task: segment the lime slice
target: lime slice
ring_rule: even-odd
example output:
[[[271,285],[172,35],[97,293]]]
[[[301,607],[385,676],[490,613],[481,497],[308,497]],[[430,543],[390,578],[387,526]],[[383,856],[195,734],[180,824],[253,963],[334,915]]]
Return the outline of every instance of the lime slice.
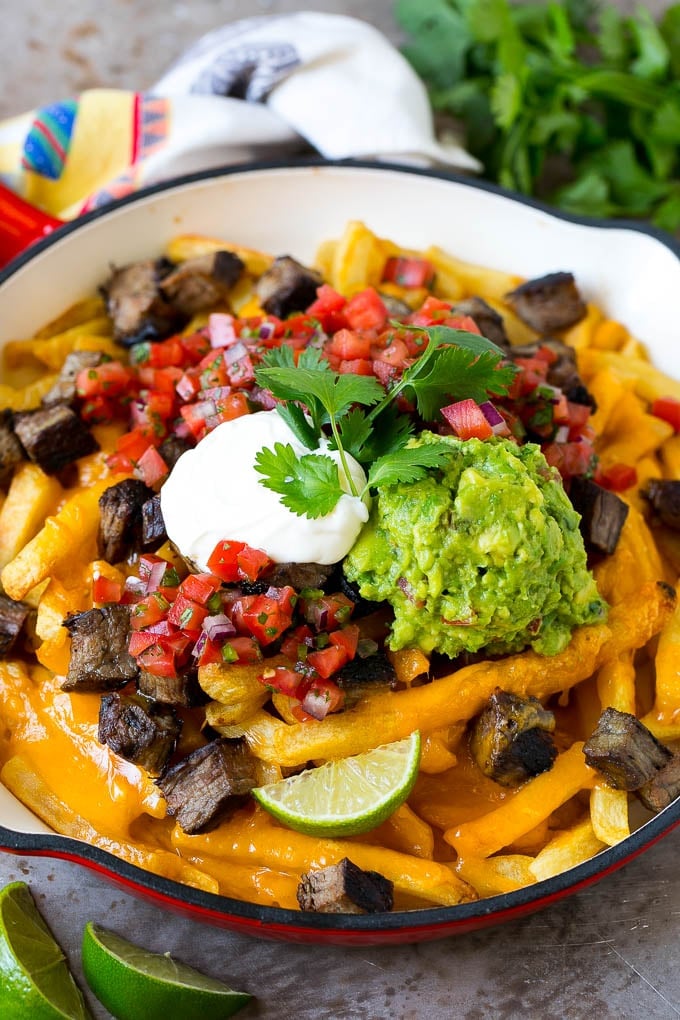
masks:
[[[221,982],[213,979],[174,959],[168,954],[157,954],[138,947],[108,930],[89,922],[83,932],[82,963],[86,979],[95,995],[117,1020],[169,1020],[174,1017],[184,1020],[219,1020],[230,1016],[243,1007],[252,997],[248,994],[234,991]]]
[[[405,739],[381,746],[356,756],[329,762],[317,768],[307,770],[281,781],[254,789],[252,794],[266,810],[286,826],[302,833],[329,837],[353,835],[369,831],[390,816],[409,794],[417,777],[420,758],[420,734],[416,731]]]
[[[22,882],[14,882],[0,891],[0,1017],[16,1020],[86,1020],[92,1017],[70,972],[63,953],[37,909],[27,885]]]

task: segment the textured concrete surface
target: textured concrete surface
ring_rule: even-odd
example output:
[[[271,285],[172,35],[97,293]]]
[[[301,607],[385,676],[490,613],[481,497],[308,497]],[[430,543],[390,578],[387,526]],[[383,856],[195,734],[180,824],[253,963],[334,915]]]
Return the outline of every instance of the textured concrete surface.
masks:
[[[555,1018],[611,1020],[669,1020],[680,1016],[680,969],[677,965],[677,946],[680,935],[680,884],[676,862],[680,853],[680,833],[676,832],[619,872],[586,891],[526,919],[480,933],[417,946],[349,949],[275,944],[243,937],[169,914],[128,895],[80,867],[59,861],[0,855],[0,886],[19,878],[28,882],[77,973],[81,930],[88,919],[109,926],[154,950],[171,952],[204,971],[254,993],[258,1001],[241,1014],[242,1018],[291,1016],[303,1020],[450,1018],[510,1020]],[[0,116],[6,116],[93,85],[143,87],[154,81],[176,55],[203,32],[238,17],[300,9],[295,0],[187,0],[171,4],[148,0],[57,0],[25,0],[19,5],[0,0]],[[363,16],[397,40],[390,0],[315,1],[313,9]],[[92,1002],[97,1018],[108,1015]],[[658,0],[651,9],[666,6]]]

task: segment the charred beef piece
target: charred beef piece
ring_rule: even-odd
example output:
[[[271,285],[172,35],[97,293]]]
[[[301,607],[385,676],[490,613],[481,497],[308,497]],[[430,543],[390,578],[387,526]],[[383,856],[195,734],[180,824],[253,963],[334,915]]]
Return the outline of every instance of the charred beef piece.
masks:
[[[610,785],[617,789],[636,791],[650,782],[672,759],[672,752],[657,740],[653,735],[634,715],[611,708],[606,708],[601,715],[596,729],[584,744],[583,751],[587,764],[599,771]]]
[[[270,268],[260,278],[257,285],[257,295],[262,308],[267,312],[280,318],[285,318],[293,312],[303,311],[315,300],[317,288],[324,282],[319,273],[302,265],[290,256],[283,256],[276,259]]]
[[[182,454],[193,448],[193,444],[187,440],[181,437],[172,435],[165,439],[158,448],[159,452],[169,469],[172,470]]]
[[[636,797],[650,810],[656,812],[660,811],[666,807],[680,795],[680,754],[674,754],[668,762],[654,774],[650,780],[634,792]]]
[[[366,599],[361,596],[358,583],[348,580],[340,568],[338,580],[338,586],[341,592],[354,603],[354,609],[352,615],[355,620],[368,615],[378,610],[384,603]]]
[[[72,352],[68,354],[60,371],[58,379],[42,399],[42,405],[46,407],[61,404],[74,405],[77,399],[76,378],[81,369],[94,368],[102,362],[102,353],[98,351],[82,350]]]
[[[675,530],[680,530],[680,481],[651,479],[642,494],[649,502],[655,514],[664,525]]]
[[[189,834],[207,831],[227,817],[243,803],[243,799],[256,784],[256,762],[243,738],[232,740],[225,738],[219,738],[193,752],[168,770],[157,782],[167,801],[167,811],[170,816],[175,817],[182,830]]]
[[[470,748],[474,759],[483,773],[501,785],[510,787],[519,785],[528,779],[549,770],[557,754],[557,750],[552,737],[555,727],[555,719],[553,713],[543,708],[539,700],[533,697],[523,698],[497,688],[489,700],[486,707],[473,723],[470,738]]]
[[[609,555],[614,552],[619,540],[621,532],[629,512],[629,506],[616,495],[589,479],[581,477],[576,477],[571,480],[569,492],[570,499],[577,512],[581,515],[580,528],[586,547],[592,552]]]
[[[137,682],[137,687],[140,693],[146,697],[161,703],[186,707],[192,707],[204,703],[207,697],[200,687],[196,673],[181,674],[171,677],[160,677],[141,670]]]
[[[5,409],[0,412],[0,486],[7,486],[11,480],[14,470],[25,458],[25,453],[14,431],[12,411]]]
[[[142,481],[135,479],[125,479],[106,489],[99,499],[100,520],[98,536],[99,555],[109,563],[117,563],[123,561],[133,552],[139,551],[142,545],[143,521],[143,507],[154,495],[153,491]]]
[[[522,320],[540,334],[548,334],[569,327],[584,318],[587,312],[587,307],[579,292],[573,275],[568,272],[554,272],[541,277],[527,281],[505,296],[507,301]]]
[[[396,688],[397,680],[395,669],[386,654],[380,651],[374,654],[363,658],[357,656],[346,664],[332,676],[334,681],[345,693],[344,708],[351,708],[361,700],[381,691]]]
[[[21,601],[16,601],[5,595],[0,594],[0,658],[6,657],[13,647],[24,625],[30,611],[30,607]]]
[[[116,269],[102,289],[106,301],[107,311],[113,322],[115,340],[126,347],[139,342],[159,340],[170,335],[182,321],[182,315],[165,299],[160,290],[161,278],[167,274],[168,265],[162,260],[153,261],[149,260],[135,263]]]
[[[67,676],[61,686],[64,691],[104,691],[115,690],[137,677],[138,669],[135,659],[128,652],[130,626],[129,611],[125,605],[112,605],[99,609],[94,609],[70,615],[63,622],[71,637],[71,654]]]
[[[143,504],[141,509],[142,523],[142,533],[141,537],[142,547],[146,550],[156,548],[166,540],[167,536],[161,506],[160,494],[155,494]]]
[[[314,563],[291,563],[275,563],[273,569],[263,578],[271,587],[279,587],[292,586],[298,591],[305,589],[322,589],[332,571],[331,566]]]
[[[379,292],[380,298],[388,313],[391,318],[402,319],[411,314],[412,309],[405,302],[394,296],[383,292]]]
[[[144,769],[154,776],[160,775],[166,766],[179,738],[181,723],[173,709],[168,705],[150,701],[139,696],[128,696],[115,692],[103,695],[100,704],[98,734],[99,742],[108,746],[116,754]]]
[[[64,404],[52,406],[22,413],[15,416],[14,429],[29,458],[38,465],[47,475],[53,475],[78,459],[98,450],[99,446],[93,435],[75,412]]]
[[[455,314],[469,316],[475,321],[483,336],[504,350],[509,350],[510,346],[502,316],[481,297],[474,296],[455,304],[451,310]]]
[[[540,347],[548,347],[556,356],[556,360],[549,366],[546,380],[550,385],[560,388],[571,402],[589,406],[592,410],[596,410],[596,403],[579,376],[575,350],[556,338],[545,338],[538,342],[530,344],[513,346],[510,352],[512,357],[533,358]]]
[[[160,292],[177,310],[187,317],[214,307],[227,298],[229,292],[243,272],[244,264],[237,254],[224,250],[190,259],[179,265],[163,278],[160,284]]]
[[[297,899],[301,910],[325,913],[343,913],[356,914],[375,913],[391,911],[393,907],[393,883],[378,872],[362,870],[346,857],[336,864],[317,870],[302,875],[297,891]]]

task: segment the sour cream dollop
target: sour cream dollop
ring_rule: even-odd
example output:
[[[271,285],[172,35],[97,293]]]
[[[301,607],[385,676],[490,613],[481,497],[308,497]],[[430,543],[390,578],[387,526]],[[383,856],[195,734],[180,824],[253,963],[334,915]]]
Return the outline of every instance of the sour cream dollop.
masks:
[[[234,539],[263,550],[276,562],[312,562],[327,564],[338,562],[349,552],[369,514],[368,496],[364,501],[352,495],[337,452],[323,447],[313,452],[302,445],[277,412],[273,410],[253,413],[219,425],[194,448],[181,456],[161,489],[161,509],[168,536],[182,554],[202,570],[206,570],[208,559],[219,541]],[[315,452],[331,457],[337,464],[344,493],[330,514],[316,519],[298,516],[282,504],[279,495],[262,485],[262,476],[255,469],[256,454],[265,447],[273,448],[275,443],[289,444],[299,456]],[[346,453],[349,471],[359,492],[365,487],[366,477],[361,465]]]

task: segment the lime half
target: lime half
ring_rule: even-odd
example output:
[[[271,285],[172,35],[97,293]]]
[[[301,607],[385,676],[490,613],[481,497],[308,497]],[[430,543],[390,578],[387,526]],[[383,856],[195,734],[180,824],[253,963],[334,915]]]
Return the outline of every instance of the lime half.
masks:
[[[319,767],[307,770],[283,780],[252,790],[253,795],[266,810],[286,826],[302,833],[329,837],[354,835],[369,831],[390,816],[407,797],[417,778],[421,749],[420,734],[416,731],[405,739],[381,746],[359,755],[326,763]]]
[[[95,995],[117,1020],[168,1020],[175,1017],[185,1020],[219,1020],[230,1016],[252,999],[249,994],[234,991],[221,982],[206,976],[166,954],[152,953],[131,943],[108,930],[89,922],[83,932],[82,963],[87,981]]]
[[[88,1020],[91,1015],[65,961],[64,955],[39,912],[27,885],[22,882],[14,882],[0,891],[0,1017],[16,1020]]]

